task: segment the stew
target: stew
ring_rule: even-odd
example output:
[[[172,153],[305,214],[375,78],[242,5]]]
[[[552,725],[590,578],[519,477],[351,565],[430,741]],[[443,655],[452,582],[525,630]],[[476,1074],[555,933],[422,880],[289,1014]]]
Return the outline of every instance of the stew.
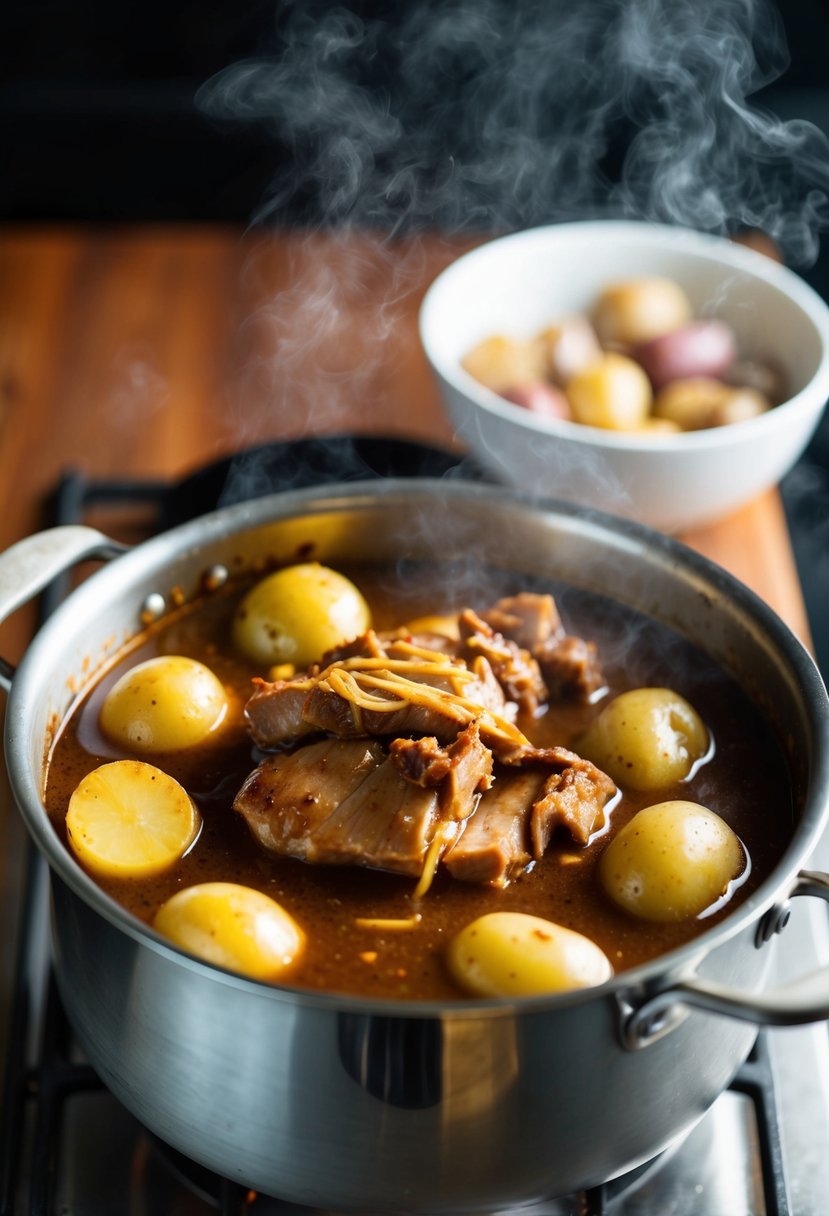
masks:
[[[565,586],[537,586],[496,572],[470,580],[463,571],[402,563],[395,569],[363,568],[333,573],[356,590],[347,625],[333,625],[339,642],[362,639],[337,651],[324,631],[311,642],[322,662],[268,661],[268,627],[251,643],[249,625],[259,610],[250,583],[229,582],[147,630],[79,701],[56,737],[46,768],[45,803],[56,829],[85,865],[84,844],[68,839],[69,806],[98,808],[77,793],[103,766],[130,759],[184,787],[191,810],[170,864],[146,874],[90,865],[95,881],[135,916],[165,933],[163,909],[176,894],[210,883],[238,885],[269,897],[287,914],[274,931],[287,963],[278,981],[297,987],[392,998],[443,999],[510,991],[512,942],[541,951],[539,975],[549,963],[547,927],[573,931],[598,949],[586,961],[606,960],[581,983],[594,983],[678,947],[712,925],[770,873],[792,832],[792,812],[786,764],[773,732],[733,679],[669,628],[605,598]],[[309,773],[308,805],[320,805],[314,775],[343,763],[351,779],[361,764],[377,783],[392,759],[412,806],[428,801],[432,825],[414,859],[400,851],[344,857],[342,842],[272,817],[291,787]],[[160,741],[135,736],[136,706],[147,690],[131,685],[132,702],[112,694],[141,663],[163,655],[197,661],[217,677],[221,710],[201,740],[191,721]],[[483,711],[469,691],[503,643],[512,655],[531,653],[526,637],[510,640],[508,618],[516,603],[553,604],[553,647],[565,651],[564,680],[548,672],[540,690],[500,672],[502,707]],[[434,716],[420,729],[404,716],[391,736],[371,727],[371,701],[414,670],[428,691],[419,701],[439,703],[449,677],[457,686],[449,707],[479,706],[443,733]],[[510,789],[534,807],[516,855],[473,850],[474,834]],[[677,769],[642,755],[642,731],[624,734],[629,717],[670,723],[689,758]],[[269,734],[255,708],[286,687],[305,707],[287,734]],[[666,871],[663,858],[692,833],[721,871],[700,870],[707,895],[695,902],[696,870],[683,859]],[[307,698],[321,689],[352,699],[348,730],[309,713]],[[665,912],[665,887],[691,872],[690,903]],[[332,616],[301,596],[293,619],[312,629]],[[643,839],[650,850],[657,884],[643,891],[638,884]],[[430,786],[435,768],[452,774],[454,803],[446,803],[442,775]],[[637,813],[652,807],[647,838],[637,824],[624,831]],[[493,913],[519,913],[532,920],[476,921]],[[476,986],[477,946],[485,957],[484,987]],[[190,700],[211,708],[213,691],[207,686]],[[381,649],[379,659],[366,658],[366,635]],[[128,768],[114,770],[130,789],[135,775]]]

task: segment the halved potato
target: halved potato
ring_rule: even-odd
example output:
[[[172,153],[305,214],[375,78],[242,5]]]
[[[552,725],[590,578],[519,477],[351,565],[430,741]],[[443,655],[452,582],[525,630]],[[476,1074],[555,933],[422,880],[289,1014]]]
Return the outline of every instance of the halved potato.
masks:
[[[113,878],[143,878],[162,872],[187,852],[197,838],[202,823],[199,812],[184,788],[174,778],[144,761],[124,759],[99,766],[83,778],[71,796],[66,819],[69,844],[79,859],[95,874]]]

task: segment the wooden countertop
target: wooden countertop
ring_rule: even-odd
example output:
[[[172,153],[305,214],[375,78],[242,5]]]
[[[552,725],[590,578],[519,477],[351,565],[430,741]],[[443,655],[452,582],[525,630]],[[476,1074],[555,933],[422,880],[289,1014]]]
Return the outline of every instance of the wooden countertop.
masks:
[[[42,503],[64,470],[74,468],[105,477],[177,477],[227,452],[269,440],[346,431],[386,433],[446,444],[453,438],[417,339],[416,318],[423,292],[435,274],[461,251],[458,243],[438,239],[387,241],[306,234],[251,236],[233,228],[146,227],[110,229],[15,227],[0,229],[0,550],[42,525]],[[809,632],[778,494],[771,492],[731,518],[682,538],[727,568],[758,592],[804,640]],[[0,655],[16,662],[31,628],[31,617],[24,612],[0,628]]]

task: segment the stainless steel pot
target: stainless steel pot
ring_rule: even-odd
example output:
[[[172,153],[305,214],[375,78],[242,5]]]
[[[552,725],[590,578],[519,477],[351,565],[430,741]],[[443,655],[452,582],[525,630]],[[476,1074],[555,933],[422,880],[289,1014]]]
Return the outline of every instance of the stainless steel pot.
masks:
[[[472,484],[390,480],[284,494],[215,512],[120,555],[82,584],[39,632],[16,671],[3,664],[0,681],[8,690],[5,755],[17,803],[52,872],[56,973],[68,1015],[89,1058],[111,1090],[148,1128],[198,1162],[260,1190],[304,1204],[389,1212],[462,1212],[527,1203],[605,1181],[653,1156],[696,1122],[727,1084],[750,1050],[759,1023],[790,1024],[829,1017],[829,968],[778,990],[763,991],[774,939],[793,895],[813,894],[829,901],[829,876],[802,870],[829,812],[829,708],[824,688],[809,655],[770,610],[730,576],[668,538],[636,526],[560,504],[531,504],[512,494]],[[564,580],[611,595],[670,624],[733,673],[775,725],[789,755],[797,820],[790,844],[770,878],[731,916],[688,946],[590,991],[521,1002],[388,1003],[282,990],[225,973],[179,953],[107,898],[76,864],[52,830],[41,803],[44,754],[77,691],[139,627],[141,616],[176,589],[195,595],[209,567],[239,568],[267,555],[285,561],[310,552],[324,562],[447,555]],[[59,571],[84,558],[112,558],[118,547],[90,529],[72,526],[23,541],[0,558],[0,620]]]

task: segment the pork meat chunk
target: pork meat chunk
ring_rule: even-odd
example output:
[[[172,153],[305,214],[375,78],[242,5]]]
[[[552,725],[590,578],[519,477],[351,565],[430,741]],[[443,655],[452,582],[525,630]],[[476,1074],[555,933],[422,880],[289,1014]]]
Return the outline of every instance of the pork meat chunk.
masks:
[[[378,742],[329,739],[266,758],[245,782],[234,803],[234,809],[243,815],[257,842],[268,851],[312,863],[361,865],[415,877],[422,875],[429,849],[435,842],[435,859],[455,840],[463,822],[476,808],[481,790],[489,786],[493,757],[481,742],[474,723],[447,749],[440,748],[436,740],[399,740],[400,747],[389,756]]]
[[[365,635],[367,654],[353,654],[309,675],[271,682],[259,680],[245,710],[250,732],[257,745],[266,750],[288,744],[310,733],[324,732],[347,738],[417,734],[433,735],[444,743],[451,742],[468,723],[485,711],[494,730],[502,717],[508,736],[521,734],[510,730],[510,713],[501,688],[485,658],[478,655],[470,665],[437,651],[412,651],[410,642],[399,640],[389,646],[389,654],[373,654],[373,635]]]
[[[388,702],[388,708],[367,708],[329,685],[319,683],[308,694],[303,711],[305,723],[310,728],[327,732],[344,739],[369,736],[398,736],[410,734],[431,734],[443,742],[451,742],[469,721],[469,715],[457,704],[448,698],[423,702],[414,694],[409,698],[379,695],[376,700]]]
[[[586,845],[592,834],[605,825],[605,806],[617,791],[611,778],[587,760],[576,757],[576,762],[565,767],[562,771],[549,774],[533,804],[530,819],[530,832],[533,856],[538,860],[542,857],[556,828],[564,827],[578,844]]]
[[[525,592],[500,599],[492,608],[480,614],[492,629],[531,653],[552,639],[563,636],[564,631],[554,599],[551,595]]]
[[[522,593],[500,600],[482,616],[490,627],[529,653],[537,663],[550,700],[573,700],[586,701],[605,684],[596,645],[580,637],[566,634],[553,597],[547,594]]]
[[[260,679],[254,680],[255,690],[246,703],[245,714],[251,736],[256,744],[265,750],[295,741],[317,729],[303,718],[303,708],[313,684],[313,680],[303,677],[298,679],[280,680],[270,682]]]
[[[380,634],[370,628],[369,630],[353,639],[325,652],[311,670],[316,673],[335,663],[343,662],[348,659],[357,657],[376,658],[386,657],[386,647]]]
[[[389,749],[391,758],[400,773],[408,780],[425,788],[440,786],[440,807],[444,819],[463,820],[473,813],[477,804],[477,796],[492,785],[492,752],[481,742],[478,724],[473,722],[446,748],[440,746],[434,737],[393,740]]]
[[[385,753],[379,744],[369,741],[349,742],[326,740],[304,746],[289,754],[285,753],[267,757],[248,777],[234,800],[234,809],[244,817],[255,839],[266,851],[307,860],[314,833],[323,826],[339,805],[364,782],[368,775],[385,762]]]
[[[536,656],[551,700],[574,700],[586,702],[605,685],[605,678],[600,664],[596,644],[576,636],[567,635],[549,642],[536,650]]]
[[[391,631],[376,631],[371,629],[354,639],[324,653],[314,670],[321,671],[333,664],[355,657],[398,658],[410,656],[413,649],[441,654],[451,657],[456,656],[457,646],[446,636],[434,633],[413,634],[404,628]]]
[[[442,820],[438,789],[420,787],[403,778],[391,760],[387,760],[370,773],[364,782],[338,806],[329,818],[312,834],[307,860],[327,864],[351,864],[388,871],[412,877],[419,877],[423,871],[428,849]],[[459,826],[451,825],[453,830],[444,834],[443,838],[447,845]]]
[[[466,609],[459,615],[459,628],[465,655],[472,661],[477,656],[483,656],[489,664],[506,697],[531,714],[546,700],[547,692],[538,664],[531,654],[492,628],[487,622],[470,609]]]
[[[461,835],[444,856],[444,863],[451,876],[460,881],[502,888],[523,871],[530,862],[528,821],[534,803],[545,781],[544,772],[529,769],[499,776],[490,790],[483,794],[475,812],[467,822]]]
[[[422,788],[403,778],[380,745],[374,742],[327,740],[266,758],[248,778],[234,801],[234,809],[243,815],[257,842],[269,852],[313,863],[361,865],[419,877],[425,856],[441,817],[438,787]]]

